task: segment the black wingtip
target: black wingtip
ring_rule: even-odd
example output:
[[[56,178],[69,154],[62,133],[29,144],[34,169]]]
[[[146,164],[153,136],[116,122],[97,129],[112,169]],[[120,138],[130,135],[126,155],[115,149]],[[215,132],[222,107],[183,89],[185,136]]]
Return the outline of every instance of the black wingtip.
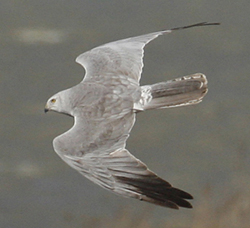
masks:
[[[148,176],[144,176],[140,178],[133,178],[120,176],[116,176],[117,180],[123,183],[125,183],[129,186],[134,186],[133,191],[139,193],[141,197],[138,199],[158,205],[175,209],[179,209],[179,207],[192,208],[192,204],[187,201],[193,199],[192,195],[182,190],[173,187],[167,182],[154,174]]]
[[[180,197],[184,199],[192,200],[193,198],[194,197],[190,194],[182,190],[172,187],[172,192],[174,195],[178,195]]]
[[[178,30],[190,28],[194,27],[205,26],[215,25],[219,25],[222,23],[217,22],[213,23],[205,22],[200,22],[202,23],[198,23],[186,26],[174,28],[170,30]]]

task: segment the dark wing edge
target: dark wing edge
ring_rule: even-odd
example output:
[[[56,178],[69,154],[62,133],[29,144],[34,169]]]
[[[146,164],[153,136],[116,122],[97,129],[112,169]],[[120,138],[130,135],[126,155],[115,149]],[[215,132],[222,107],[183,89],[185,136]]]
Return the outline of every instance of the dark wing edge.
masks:
[[[205,22],[200,22],[202,23],[198,23],[186,26],[173,28],[171,29],[172,31],[177,30],[187,29],[190,28],[194,27],[207,26],[215,25],[219,25],[222,24],[217,22],[213,23]]]
[[[89,154],[80,159],[74,159],[71,157],[69,163],[69,156],[65,161],[87,178],[102,187],[122,196],[127,197],[135,198],[143,201],[162,206],[174,209],[179,209],[179,207],[192,208],[192,205],[186,200],[190,200],[194,198],[189,193],[173,187],[166,181],[156,175],[155,173],[148,169],[146,165],[132,155],[125,149],[119,149],[114,152],[106,155]]]
[[[134,192],[133,197],[143,201],[170,208],[177,209],[180,207],[188,208],[192,208],[192,205],[187,201],[194,198],[188,193],[179,189],[175,188],[170,184],[166,181],[156,175],[155,173],[148,169],[146,165],[138,159],[131,155],[126,149],[117,151],[111,156],[117,156],[121,158],[121,164],[114,167],[108,167],[117,182],[118,183],[123,185],[125,189]],[[131,164],[131,166],[128,165]]]

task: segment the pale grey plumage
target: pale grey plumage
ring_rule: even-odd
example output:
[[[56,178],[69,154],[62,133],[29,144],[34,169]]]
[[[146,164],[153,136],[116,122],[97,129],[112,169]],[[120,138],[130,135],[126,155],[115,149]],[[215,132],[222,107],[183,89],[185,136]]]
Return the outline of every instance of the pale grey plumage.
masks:
[[[160,178],[125,149],[126,141],[135,121],[135,116],[137,112],[149,109],[173,107],[199,103],[207,92],[207,83],[205,75],[198,73],[173,80],[140,87],[139,82],[143,65],[143,49],[146,44],[160,35],[171,32],[174,30],[198,26],[210,25],[218,23],[200,23],[194,25],[157,32],[113,42],[100,46],[82,54],[75,60],[86,69],[85,77],[81,83],[71,88],[58,93],[50,98],[45,106],[46,110],[52,110],[73,116],[75,123],[71,129],[54,139],[53,144],[55,151],[63,160],[90,180],[118,194],[139,199],[160,205],[177,209],[179,206],[189,208],[193,206],[184,199],[192,199],[191,195],[181,190],[174,188],[167,182]]]

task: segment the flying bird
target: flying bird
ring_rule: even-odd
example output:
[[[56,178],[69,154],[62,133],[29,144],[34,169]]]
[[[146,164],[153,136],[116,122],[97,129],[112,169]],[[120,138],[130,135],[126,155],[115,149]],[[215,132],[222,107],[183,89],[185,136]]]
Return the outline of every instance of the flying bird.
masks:
[[[69,165],[90,180],[104,188],[122,196],[131,197],[166,207],[177,209],[180,207],[193,208],[188,200],[193,199],[190,194],[175,187],[147,168],[145,164],[136,158],[125,148],[128,137],[135,122],[136,113],[148,110],[176,107],[196,104],[200,102],[207,92],[207,80],[204,74],[198,73],[150,85],[140,86],[139,82],[142,73],[144,48],[146,44],[161,35],[170,33],[174,31],[199,26],[215,25],[219,23],[210,23],[205,22],[157,32],[112,42],[102,45],[82,54],[76,58],[76,62],[82,65],[85,69],[85,77],[80,83],[73,87],[59,92],[47,100],[45,111],[53,111],[69,115],[75,118],[73,127],[53,140],[53,146],[56,153]]]

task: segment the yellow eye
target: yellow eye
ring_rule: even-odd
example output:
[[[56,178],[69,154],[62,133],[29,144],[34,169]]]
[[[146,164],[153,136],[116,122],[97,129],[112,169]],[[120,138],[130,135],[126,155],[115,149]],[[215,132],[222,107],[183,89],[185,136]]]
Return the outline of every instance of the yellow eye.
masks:
[[[55,103],[56,101],[56,99],[51,99],[50,101],[51,103]]]

